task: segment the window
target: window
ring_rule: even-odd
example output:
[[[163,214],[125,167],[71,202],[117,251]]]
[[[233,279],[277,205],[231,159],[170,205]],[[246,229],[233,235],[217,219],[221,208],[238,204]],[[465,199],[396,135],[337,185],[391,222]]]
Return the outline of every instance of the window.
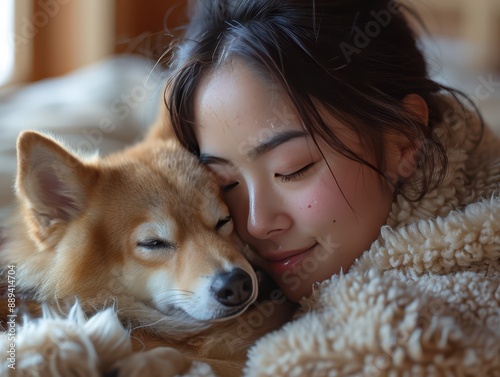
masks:
[[[4,0],[0,2],[0,56],[2,57],[0,60],[0,85],[3,85],[10,80],[14,72],[15,50],[15,38],[14,6],[15,0]]]

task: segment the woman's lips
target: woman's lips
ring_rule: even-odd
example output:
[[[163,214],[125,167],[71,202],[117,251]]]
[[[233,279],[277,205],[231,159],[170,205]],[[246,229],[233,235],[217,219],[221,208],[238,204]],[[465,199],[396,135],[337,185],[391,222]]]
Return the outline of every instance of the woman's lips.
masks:
[[[282,275],[287,271],[291,270],[297,266],[318,244],[316,243],[308,248],[301,251],[293,251],[288,253],[290,254],[286,257],[281,259],[274,259],[266,258],[266,264],[268,268],[270,273],[277,275]],[[285,252],[281,252],[280,250],[280,254],[288,254]]]

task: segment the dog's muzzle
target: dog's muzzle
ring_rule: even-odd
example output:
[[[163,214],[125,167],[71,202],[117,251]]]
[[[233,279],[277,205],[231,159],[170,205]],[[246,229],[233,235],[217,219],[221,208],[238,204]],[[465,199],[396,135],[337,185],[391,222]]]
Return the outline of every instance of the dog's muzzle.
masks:
[[[235,268],[228,272],[226,271],[221,271],[215,275],[211,287],[211,291],[218,302],[227,307],[236,307],[244,305],[251,299],[254,288],[251,276],[247,272],[240,268]]]

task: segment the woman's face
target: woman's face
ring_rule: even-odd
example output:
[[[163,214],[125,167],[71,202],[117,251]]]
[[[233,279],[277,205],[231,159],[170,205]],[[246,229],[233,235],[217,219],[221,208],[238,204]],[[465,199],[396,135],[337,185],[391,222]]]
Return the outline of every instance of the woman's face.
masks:
[[[341,156],[319,140],[319,145],[325,158],[301,124],[300,119],[280,91],[259,77],[243,63],[235,61],[209,74],[203,79],[195,97],[195,131],[203,161],[217,175],[238,234],[254,251],[254,263],[268,272],[291,300],[298,301],[302,297],[311,293],[313,284],[324,280],[341,271],[346,272],[354,261],[377,237],[381,227],[387,219],[392,200],[392,190],[389,184],[370,168]],[[354,134],[330,115],[323,112],[326,121],[342,141],[370,162],[375,161]]]

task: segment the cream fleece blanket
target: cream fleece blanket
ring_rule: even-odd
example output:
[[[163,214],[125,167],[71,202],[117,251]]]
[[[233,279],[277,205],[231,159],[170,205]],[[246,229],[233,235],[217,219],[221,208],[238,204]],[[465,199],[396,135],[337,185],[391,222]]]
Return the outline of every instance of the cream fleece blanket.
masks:
[[[379,238],[346,273],[335,276],[319,285],[310,297],[302,301],[301,312],[296,320],[262,339],[250,350],[246,376],[500,376],[500,197],[500,141],[487,129],[480,145],[475,147],[477,137],[466,131],[465,122],[459,121],[452,125],[451,132],[442,132],[448,152],[450,169],[445,182],[414,205],[399,196],[393,205],[387,226],[383,227]],[[470,131],[477,130],[477,120],[472,120]],[[451,111],[462,111],[456,107]]]

